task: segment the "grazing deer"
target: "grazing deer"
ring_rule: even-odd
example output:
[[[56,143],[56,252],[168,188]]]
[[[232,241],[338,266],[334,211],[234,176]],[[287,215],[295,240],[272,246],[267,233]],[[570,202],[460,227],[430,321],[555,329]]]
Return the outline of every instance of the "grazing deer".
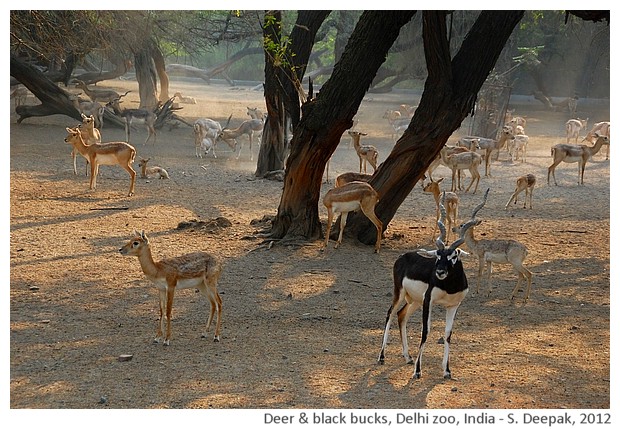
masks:
[[[444,197],[444,206],[446,210],[447,225],[448,227],[445,240],[448,241],[451,228],[458,222],[458,210],[459,198],[457,194],[453,192],[443,192],[443,197],[440,188],[440,184],[443,180],[443,178],[438,179],[440,180],[434,181],[432,179],[427,183],[422,182],[423,192],[432,194],[436,204],[436,219],[434,223],[434,228],[430,237],[434,237],[436,232],[437,227],[440,216],[440,201]]]
[[[587,127],[588,118],[584,119],[576,118],[578,119],[571,119],[567,121],[565,125],[566,133],[566,143],[568,144],[573,137],[575,141],[576,144],[581,130]]]
[[[584,144],[580,145],[568,144],[556,144],[551,149],[551,154],[553,158],[553,163],[548,169],[548,175],[547,180],[549,185],[551,175],[553,175],[555,185],[557,186],[557,182],[555,176],[555,168],[562,162],[570,163],[577,162],[578,164],[578,184],[583,185],[583,179],[586,162],[599,151],[603,144],[609,144],[609,138],[600,135],[592,147],[588,146]]]
[[[376,215],[374,209],[379,200],[378,193],[366,182],[353,181],[340,187],[330,189],[323,198],[323,203],[328,210],[327,230],[323,249],[327,249],[334,215],[340,214],[340,227],[339,236],[334,248],[338,248],[342,241],[344,228],[345,228],[348,213],[358,210],[361,210],[375,226],[377,230],[377,234],[375,246],[375,253],[379,253],[381,242],[381,238],[383,225]]]
[[[414,363],[408,349],[406,326],[410,317],[418,308],[422,307],[422,326],[421,337],[413,375],[414,379],[420,379],[422,354],[430,331],[430,323],[433,303],[443,305],[446,309],[446,320],[444,336],[444,350],[442,363],[444,379],[451,379],[449,356],[452,330],[457,311],[469,291],[467,278],[460,258],[467,253],[458,248],[464,241],[464,235],[468,227],[464,226],[461,231],[461,236],[448,247],[444,244],[446,233],[444,222],[446,215],[445,207],[440,203],[441,216],[437,223],[441,233],[436,242],[437,250],[420,249],[401,255],[393,265],[393,277],[394,285],[392,303],[387,313],[381,349],[378,362],[384,364],[389,331],[392,320],[397,316],[403,355],[407,363]]]
[[[120,97],[118,97],[106,104],[106,105],[111,107],[117,116],[121,117],[125,123],[126,138],[128,143],[130,142],[130,130],[133,122],[139,123],[143,123],[146,125],[148,132],[148,136],[143,144],[146,145],[152,136],[155,144],[157,136],[155,128],[155,123],[157,116],[154,112],[144,108],[134,109],[124,109],[120,107]]]
[[[524,175],[517,178],[515,190],[508,201],[505,206],[505,210],[508,210],[510,203],[514,201],[515,206],[517,203],[518,196],[521,192],[525,191],[525,196],[524,201],[523,208],[526,208],[528,197],[529,195],[530,209],[532,209],[532,199],[533,189],[536,183],[536,178],[533,174],[529,173],[529,174]]]
[[[252,143],[255,134],[259,135],[262,133],[264,126],[264,121],[261,119],[252,119],[244,121],[236,129],[229,129],[225,127],[218,133],[217,140],[222,140],[232,147],[236,147],[238,143],[236,139],[243,135],[247,135],[249,139],[250,160],[253,161]],[[236,158],[239,159],[242,147],[241,143]]]
[[[373,172],[377,168],[378,152],[375,146],[369,145],[361,145],[360,140],[361,136],[365,136],[368,134],[357,131],[348,131],[348,134],[352,137],[353,146],[359,158],[360,166],[360,173],[362,173],[362,164],[363,166],[364,173],[367,173],[367,169],[366,167],[368,162],[373,168]]]
[[[158,343],[163,339],[163,345],[170,345],[172,306],[176,289],[197,289],[210,301],[210,313],[207,323],[206,331],[202,335],[203,339],[207,337],[214,315],[217,315],[214,337],[215,342],[220,341],[220,332],[222,308],[222,301],[217,289],[217,283],[221,274],[222,268],[221,262],[214,256],[205,252],[195,252],[176,257],[154,261],[151,253],[150,242],[144,231],[140,233],[134,231],[134,237],[118,250],[122,255],[137,256],[143,272],[149,280],[153,281],[159,292],[159,302],[160,318],[156,337],[154,341]]]
[[[480,178],[480,174],[478,170],[483,158],[478,153],[469,151],[461,153],[457,153],[447,156],[443,151],[440,152],[443,163],[449,167],[452,171],[452,182],[451,191],[455,192],[462,189],[461,184],[460,170],[467,169],[470,171],[472,177],[470,183],[465,192],[468,192],[475,181],[476,184],[473,193],[475,194],[477,190]]]
[[[88,158],[91,168],[90,189],[96,189],[96,181],[98,173],[99,165],[119,165],[129,173],[131,180],[130,185],[129,196],[134,195],[134,189],[136,173],[132,166],[135,158],[136,152],[134,147],[125,142],[114,142],[86,144],[79,127],[73,128],[66,128],[68,134],[64,142],[71,144],[77,152]]]
[[[477,280],[476,293],[478,293],[484,268],[486,264],[488,294],[490,295],[492,288],[491,284],[492,264],[511,264],[514,268],[518,276],[517,282],[512,294],[512,299],[514,299],[518,291],[522,281],[526,280],[527,284],[524,301],[527,301],[530,295],[532,274],[523,264],[528,254],[527,247],[518,241],[507,239],[485,239],[477,240],[474,236],[474,230],[482,221],[475,218],[479,210],[483,207],[486,202],[489,190],[487,189],[482,203],[473,210],[470,220],[463,224],[453,228],[453,232],[461,234],[464,238],[466,244],[470,251],[478,257],[479,266]]]
[[[150,158],[145,159],[140,157],[139,165],[141,172],[141,178],[148,179],[150,175],[156,175],[160,179],[170,179],[168,172],[163,168],[158,166],[148,167],[147,168],[147,164],[150,160]]]

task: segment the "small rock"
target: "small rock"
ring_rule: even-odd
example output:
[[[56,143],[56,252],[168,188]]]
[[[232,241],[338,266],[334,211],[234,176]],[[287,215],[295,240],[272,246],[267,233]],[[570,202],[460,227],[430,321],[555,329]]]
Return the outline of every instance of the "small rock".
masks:
[[[129,354],[123,354],[118,357],[118,361],[121,362],[131,361],[133,357],[133,355]]]

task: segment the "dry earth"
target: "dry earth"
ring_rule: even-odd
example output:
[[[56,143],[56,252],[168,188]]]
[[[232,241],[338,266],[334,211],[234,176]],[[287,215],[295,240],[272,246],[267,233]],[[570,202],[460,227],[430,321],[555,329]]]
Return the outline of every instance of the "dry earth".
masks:
[[[466,217],[490,186],[490,199],[479,215],[485,222],[476,230],[477,236],[518,239],[530,248],[527,265],[534,274],[530,301],[509,299],[516,277],[508,266],[495,266],[491,296],[469,294],[457,315],[451,352],[453,380],[443,380],[441,370],[443,310],[437,307],[420,381],[411,382],[413,367],[405,364],[393,325],[385,365],[377,365],[383,325],[392,294],[391,268],[398,255],[429,243],[435,210],[432,197],[416,186],[388,227],[380,255],[347,237],[340,249],[321,252],[321,243],[266,249],[254,234],[267,225],[255,221],[276,213],[283,183],[257,179],[245,144],[239,160],[224,145],[216,158],[196,159],[190,127],[159,131],[156,144],[144,146],[145,129],[131,134],[139,155],[168,170],[171,180],[137,180],[135,197],[127,197],[128,175],[118,167],[101,167],[97,190],[89,191],[82,158],[78,159],[78,176],[73,174],[69,147],[63,141],[66,127],[76,122],[64,116],[27,119],[19,126],[12,112],[10,130],[10,407],[14,409],[294,408],[511,409],[609,409],[610,405],[610,165],[602,151],[587,165],[584,186],[577,186],[577,165],[562,164],[557,170],[558,186],[546,186],[550,146],[561,141],[566,114],[544,112],[534,103],[516,106],[518,114],[527,116],[530,141],[527,162],[511,163],[505,152],[493,166],[493,177],[483,178],[476,195],[461,193],[461,214]],[[219,288],[223,301],[222,342],[199,338],[208,314],[208,304],[192,291],[179,291],[174,304],[173,338],[169,348],[153,343],[158,316],[156,291],[144,276],[135,257],[122,257],[117,250],[136,228],[150,235],[155,259],[203,249],[223,257],[225,265]],[[263,106],[262,92],[243,87],[234,88],[172,79],[171,89],[198,98],[198,105],[186,105],[181,113],[189,122],[201,116],[224,121],[233,112],[232,126],[245,119],[246,106]],[[360,109],[358,129],[369,133],[364,142],[376,145],[383,161],[394,144],[382,112],[403,102],[416,104],[406,93],[367,97]],[[518,176],[529,171],[538,177],[533,210],[516,207],[504,210]],[[331,176],[356,169],[359,161],[345,136],[331,163]],[[422,318],[416,313],[409,322],[410,352],[416,352]],[[136,81],[116,80],[99,84],[120,90],[136,89]],[[609,119],[607,110],[580,110],[592,122]],[[103,127],[104,142],[123,138],[123,130]],[[475,285],[477,261],[471,257],[464,261],[471,284]],[[180,221],[205,220],[206,226],[178,230]],[[445,177],[443,188],[450,186],[448,170],[441,166],[434,176]],[[231,226],[219,226],[209,222],[221,216],[231,221]],[[121,354],[133,354],[132,361],[118,362]],[[323,222],[327,212],[320,206]]]

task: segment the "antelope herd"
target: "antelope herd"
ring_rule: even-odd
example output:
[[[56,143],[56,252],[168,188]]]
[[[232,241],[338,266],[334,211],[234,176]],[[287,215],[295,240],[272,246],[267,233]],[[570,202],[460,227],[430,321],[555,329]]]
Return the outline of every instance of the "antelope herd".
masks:
[[[457,311],[469,291],[466,273],[460,258],[468,254],[459,247],[464,244],[478,261],[475,292],[479,293],[484,278],[488,296],[492,292],[491,277],[493,264],[509,264],[518,276],[510,297],[515,299],[522,285],[524,302],[530,298],[533,274],[524,264],[529,253],[526,243],[507,238],[482,238],[475,238],[475,230],[484,222],[476,217],[489,198],[490,189],[486,189],[481,203],[476,206],[468,220],[460,224],[458,219],[462,196],[470,191],[475,195],[482,180],[491,180],[491,167],[505,150],[512,166],[528,166],[527,145],[537,137],[526,134],[527,118],[511,116],[498,130],[495,138],[465,135],[457,139],[454,145],[445,145],[428,167],[422,182],[422,192],[433,195],[435,210],[431,240],[440,232],[435,241],[436,249],[417,249],[399,256],[393,266],[393,297],[385,321],[382,344],[378,361],[383,365],[391,322],[397,317],[403,356],[407,363],[415,363],[413,378],[420,378],[422,355],[430,329],[430,313],[433,303],[446,307],[446,324],[444,336],[443,376],[450,379],[449,355],[451,334]],[[67,135],[64,141],[72,147],[73,173],[77,175],[76,159],[78,154],[86,159],[91,189],[96,189],[99,165],[118,165],[130,175],[129,196],[134,195],[137,172],[132,168],[138,152],[130,143],[130,129],[135,120],[145,122],[148,134],[143,147],[152,139],[156,145],[155,113],[148,109],[124,109],[120,103],[129,91],[121,95],[115,91],[91,88],[79,80],[76,85],[91,101],[83,100],[75,93],[69,98],[81,114],[82,123],[75,127],[66,127]],[[199,290],[210,302],[210,312],[204,337],[215,319],[214,341],[220,340],[222,300],[216,287],[224,267],[218,257],[206,252],[195,252],[156,261],[152,257],[149,239],[144,232],[134,232],[133,237],[118,250],[123,255],[136,256],[146,277],[151,280],[159,291],[159,323],[155,341],[170,345],[172,309],[175,290],[189,288]],[[385,225],[376,211],[382,195],[373,186],[373,178],[380,166],[378,147],[362,141],[370,132],[348,130],[355,156],[349,148],[351,170],[338,175],[334,186],[325,193],[322,201],[327,211],[326,229],[322,249],[326,254],[333,224],[339,214],[339,230],[334,248],[341,246],[348,214],[360,210],[376,228],[375,253],[380,251]],[[573,118],[563,123],[565,141],[550,147],[551,163],[547,170],[547,186],[552,178],[556,186],[555,169],[562,163],[578,163],[577,184],[584,185],[585,166],[606,145],[609,160],[610,122],[597,122],[588,130],[588,119]],[[198,118],[191,124],[196,157],[201,158],[209,153],[216,159],[216,143],[225,142],[239,160],[243,139],[249,142],[249,159],[253,160],[252,143],[260,141],[267,117],[259,108],[247,107],[248,119],[230,128],[231,115],[225,125],[211,118]],[[537,183],[536,174],[515,174],[511,181],[517,184],[503,209],[507,210],[524,193],[523,217],[533,212],[533,190]],[[126,141],[102,142],[102,128],[105,109],[121,118],[125,125]],[[423,313],[421,341],[415,361],[408,351],[406,327],[408,319],[421,306]],[[404,104],[384,113],[393,134],[404,132],[416,108]],[[164,167],[146,165],[152,159],[139,157],[140,178],[171,179]],[[450,191],[440,189],[444,178],[432,179],[440,164],[450,169]],[[174,97],[183,103],[195,104],[196,100],[177,92]],[[460,183],[465,172],[469,172],[470,182],[466,188]],[[458,238],[448,245],[451,232]],[[484,162],[484,179],[479,173]],[[367,164],[373,168],[373,174],[369,174]]]

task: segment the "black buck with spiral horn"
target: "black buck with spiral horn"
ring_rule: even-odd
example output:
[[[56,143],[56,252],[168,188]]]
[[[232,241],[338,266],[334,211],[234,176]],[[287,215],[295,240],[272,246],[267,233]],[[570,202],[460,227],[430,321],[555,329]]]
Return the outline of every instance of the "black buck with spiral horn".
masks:
[[[453,324],[458,309],[468,292],[468,283],[460,258],[465,252],[458,247],[464,242],[464,234],[470,226],[464,225],[460,231],[460,237],[449,246],[445,245],[446,229],[444,223],[446,218],[445,191],[440,204],[441,216],[437,223],[441,233],[436,242],[437,250],[418,249],[401,255],[396,261],[393,268],[394,290],[392,304],[388,310],[383,338],[383,342],[378,361],[383,365],[385,358],[385,349],[387,344],[389,329],[393,318],[397,313],[402,345],[402,351],[407,363],[414,363],[408,349],[406,327],[408,319],[421,305],[423,309],[421,340],[415,364],[414,378],[420,378],[422,354],[430,329],[431,308],[433,304],[440,304],[446,307],[446,322],[444,338],[443,377],[447,379],[452,378],[449,366],[449,351]]]

